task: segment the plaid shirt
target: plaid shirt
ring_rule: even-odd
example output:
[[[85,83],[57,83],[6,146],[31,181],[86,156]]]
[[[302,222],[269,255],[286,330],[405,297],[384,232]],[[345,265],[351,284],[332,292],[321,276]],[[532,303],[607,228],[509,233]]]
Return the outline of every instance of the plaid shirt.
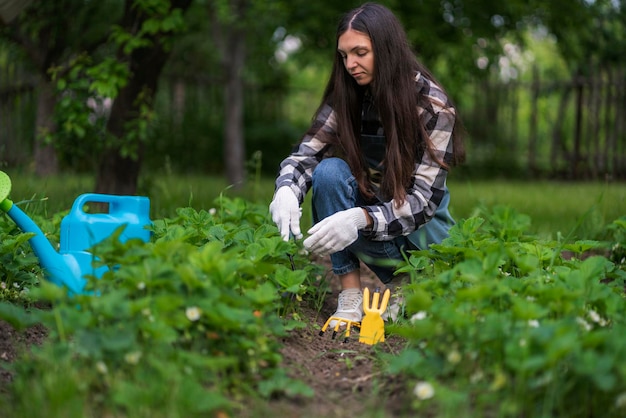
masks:
[[[420,161],[416,163],[412,178],[412,184],[407,191],[407,196],[402,206],[396,207],[395,200],[364,206],[373,219],[373,225],[362,232],[371,239],[380,241],[391,240],[399,236],[410,234],[433,217],[443,197],[446,186],[447,170],[431,158],[425,151]],[[330,155],[331,146],[317,138],[317,132],[335,133],[336,122],[335,113],[331,107],[326,104],[313,123],[313,134],[307,134],[298,146],[281,164],[275,187],[289,186],[301,203],[311,185],[311,176],[317,165],[322,159]],[[418,74],[416,78],[417,91],[429,98],[429,106],[418,108],[418,114],[424,124],[433,144],[433,148],[438,159],[449,163],[452,158],[452,132],[455,120],[455,112],[441,88],[431,81]]]

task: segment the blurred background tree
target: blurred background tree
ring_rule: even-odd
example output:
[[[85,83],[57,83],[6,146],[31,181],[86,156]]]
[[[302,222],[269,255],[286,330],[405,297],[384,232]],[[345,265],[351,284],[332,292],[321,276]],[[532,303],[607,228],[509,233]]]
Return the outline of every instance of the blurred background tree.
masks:
[[[341,15],[362,2],[283,0],[113,0],[105,2],[66,0],[50,2],[34,0],[0,34],[0,164],[27,169],[42,175],[60,170],[94,173],[97,191],[118,194],[135,193],[140,175],[165,168],[175,171],[224,175],[232,185],[243,185],[250,167],[273,176],[279,163],[300,138],[321,98],[334,53],[336,24]],[[624,0],[513,0],[509,1],[483,0],[413,1],[381,0],[400,17],[420,59],[431,69],[456,102],[468,131],[468,160],[460,175],[593,179],[626,178],[625,80],[626,20]]]

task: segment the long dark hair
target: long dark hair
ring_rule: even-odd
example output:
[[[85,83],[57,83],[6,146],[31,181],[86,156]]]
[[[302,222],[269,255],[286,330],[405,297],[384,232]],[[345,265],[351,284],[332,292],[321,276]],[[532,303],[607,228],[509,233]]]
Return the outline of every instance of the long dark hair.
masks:
[[[346,160],[359,185],[360,193],[367,198],[373,197],[363,156],[360,151],[359,138],[361,119],[361,107],[365,89],[370,88],[371,94],[377,106],[386,138],[386,154],[384,164],[385,171],[381,185],[381,191],[386,198],[394,198],[398,205],[404,202],[418,156],[426,152],[448,170],[449,165],[462,161],[464,155],[462,143],[457,132],[453,132],[454,138],[454,157],[450,163],[442,161],[434,155],[432,143],[417,111],[419,104],[426,108],[428,97],[416,94],[415,76],[418,72],[430,80],[435,81],[428,69],[417,60],[410,46],[404,29],[393,13],[383,6],[375,3],[366,3],[344,15],[337,28],[337,45],[340,36],[351,28],[370,37],[374,55],[374,70],[373,79],[369,86],[360,87],[345,68],[341,54],[336,52],[331,74],[318,112],[327,104],[331,105],[336,114],[337,126],[337,137],[321,139],[338,146],[338,150]],[[450,105],[442,102],[441,106]]]

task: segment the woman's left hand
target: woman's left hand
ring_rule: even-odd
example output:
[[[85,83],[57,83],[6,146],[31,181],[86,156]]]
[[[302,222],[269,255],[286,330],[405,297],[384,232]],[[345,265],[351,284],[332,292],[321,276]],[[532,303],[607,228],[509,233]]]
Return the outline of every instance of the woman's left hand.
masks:
[[[308,230],[309,237],[303,241],[303,245],[309,251],[322,256],[340,251],[344,249],[358,239],[358,231],[367,226],[367,220],[364,209],[357,207],[338,212],[320,221]]]

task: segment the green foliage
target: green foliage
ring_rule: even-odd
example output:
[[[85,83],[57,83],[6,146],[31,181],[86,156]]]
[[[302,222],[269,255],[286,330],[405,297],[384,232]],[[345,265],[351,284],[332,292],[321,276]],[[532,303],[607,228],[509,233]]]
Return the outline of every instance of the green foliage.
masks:
[[[100,280],[90,279],[89,289],[94,295],[69,296],[63,289],[41,280],[41,271],[26,242],[29,234],[21,234],[7,217],[0,217],[0,281],[7,284],[0,306],[0,318],[19,328],[42,322],[51,333],[43,346],[34,348],[10,366],[15,376],[0,400],[11,416],[35,416],[45,407],[50,416],[204,416],[233,409],[242,396],[311,395],[304,383],[292,381],[281,368],[280,339],[292,328],[306,326],[297,309],[301,300],[318,304],[326,295],[316,282],[322,267],[312,264],[296,242],[283,242],[268,218],[266,198],[259,203],[220,195],[210,203],[191,200],[204,208],[179,207],[174,211],[166,208],[182,199],[173,192],[182,181],[192,189],[193,179],[157,178],[153,184],[172,194],[159,204],[164,215],[153,222],[151,242],[130,241],[122,245],[112,238],[93,248],[101,261],[112,268]],[[548,194],[571,212],[567,199],[543,185],[536,185],[544,199],[534,202],[532,192],[518,185],[489,184],[473,192],[511,202],[504,189],[521,196],[537,211],[528,217],[508,205],[479,208],[457,223],[447,240],[424,251],[412,253],[401,271],[411,276],[411,283],[405,290],[409,319],[387,327],[387,331],[407,338],[407,349],[398,355],[382,359],[387,372],[400,374],[408,384],[407,407],[429,416],[579,416],[579,410],[610,417],[623,415],[624,361],[624,286],[626,279],[623,251],[626,226],[622,217],[606,226],[597,241],[588,239],[541,238],[528,233],[529,227],[556,205],[544,198]],[[24,208],[56,246],[62,211],[49,218],[35,201]],[[585,206],[578,195],[559,187],[577,206]],[[33,301],[45,302],[51,309],[33,309]],[[295,272],[291,267],[288,253],[294,256]],[[619,193],[605,193],[620,201]],[[19,178],[28,187],[33,187],[27,179]],[[582,184],[583,194],[592,194]]]
[[[622,216],[614,221],[607,227],[608,241],[610,244],[610,249],[611,259],[616,265],[626,266],[626,216]]]
[[[31,236],[31,234],[22,234],[16,235],[6,232],[5,226],[0,223],[0,278],[0,300],[17,300],[28,297],[28,289],[38,284],[40,275],[38,265],[38,261],[28,249],[27,241]]]
[[[51,77],[61,98],[55,107],[55,117],[57,121],[57,132],[47,132],[46,142],[54,145],[68,164],[77,168],[96,165],[96,157],[105,149],[106,139],[107,104],[105,97],[111,96],[101,96],[96,93],[117,94],[126,82],[123,72],[128,76],[128,71],[124,65],[118,66],[110,59],[100,64],[93,65],[93,59],[87,55],[82,54],[72,60],[67,68],[58,67],[51,69]],[[90,102],[94,108],[92,113],[85,110]],[[116,71],[117,76],[108,77],[108,71]],[[94,137],[100,139],[93,142]],[[70,91],[70,94],[62,94]]]
[[[133,54],[152,48],[171,49],[172,37],[186,28],[181,9],[172,9],[168,0],[142,0],[133,3],[134,12],[142,18],[137,20],[140,27],[126,27],[110,22],[111,31],[108,41],[100,40],[101,44],[95,52],[79,54],[65,65],[51,68],[49,72],[56,87],[56,94],[60,98],[54,110],[59,132],[48,132],[46,142],[54,144],[70,165],[80,169],[97,166],[98,158],[106,150],[117,149],[123,158],[137,159],[140,144],[146,142],[156,118],[156,114],[153,110],[153,92],[146,86],[130,98],[133,115],[124,115],[116,123],[123,127],[122,131],[108,128],[111,106],[134,75],[130,67]]]
[[[600,413],[604,416],[623,416],[626,376],[623,366],[625,360],[626,303],[624,297],[626,270],[603,256],[587,256],[595,252],[603,254],[604,245],[597,241],[579,241],[571,243],[543,240],[527,234],[529,218],[509,208],[497,207],[492,210],[461,221],[452,228],[449,238],[425,251],[413,252],[401,271],[410,274],[412,281],[406,292],[409,320],[388,328],[408,339],[411,347],[397,357],[390,359],[390,372],[404,375],[414,386],[416,381],[426,384],[435,392],[433,397],[424,396],[423,386],[414,388],[416,397],[411,402],[415,411],[440,416],[556,416],[581,417]],[[565,249],[572,257],[563,257]]]
[[[5,215],[0,217],[0,300],[12,301],[17,304],[28,304],[34,301],[31,294],[31,290],[35,289],[43,279],[43,273],[39,261],[32,251],[28,240],[34,235],[19,230],[16,224]],[[37,224],[52,243],[58,243],[59,234],[54,232],[59,227],[61,219],[61,213],[51,219],[47,219],[37,215],[32,216],[33,221]],[[16,205],[22,205],[24,202],[15,202]]]
[[[109,414],[131,416],[195,416],[234,408],[233,399],[260,391],[263,397],[282,392],[294,395],[310,395],[310,389],[300,383],[291,381],[280,368],[279,337],[294,327],[301,326],[294,302],[313,289],[309,282],[320,267],[307,263],[295,242],[284,242],[267,220],[267,208],[240,200],[221,197],[216,200],[216,209],[209,211],[180,208],[175,217],[154,220],[151,243],[134,240],[121,244],[114,236],[93,248],[101,263],[112,267],[101,279],[90,278],[87,295],[68,295],[66,291],[45,281],[30,293],[34,299],[52,303],[51,310],[30,310],[28,315],[22,315],[5,302],[0,303],[0,317],[18,325],[25,326],[40,320],[51,332],[42,348],[36,348],[12,365],[16,374],[7,401],[13,416],[30,416],[45,406],[51,416],[99,415],[104,411]],[[291,270],[288,254],[292,254],[299,269]]]

